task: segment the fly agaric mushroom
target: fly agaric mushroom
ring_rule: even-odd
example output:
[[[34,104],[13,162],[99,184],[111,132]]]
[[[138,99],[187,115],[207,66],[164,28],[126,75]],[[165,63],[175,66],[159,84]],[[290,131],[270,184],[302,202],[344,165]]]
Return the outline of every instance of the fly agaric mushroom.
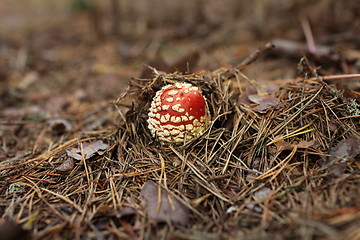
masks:
[[[198,87],[196,87],[188,83],[179,83],[179,82],[172,85],[167,85],[157,92],[152,102],[149,110],[148,127],[153,137],[157,137],[160,141],[167,142],[182,142],[198,136],[205,130],[210,121],[209,109],[205,99]]]

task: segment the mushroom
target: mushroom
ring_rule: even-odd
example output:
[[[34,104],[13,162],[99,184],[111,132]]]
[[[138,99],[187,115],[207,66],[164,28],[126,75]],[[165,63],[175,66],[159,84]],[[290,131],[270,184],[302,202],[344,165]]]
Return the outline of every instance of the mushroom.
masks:
[[[167,85],[157,92],[151,104],[148,115],[148,127],[153,137],[157,137],[160,141],[167,142],[184,142],[200,135],[207,127],[210,121],[209,109],[205,99],[198,87],[196,87],[188,83],[178,82],[172,85]]]

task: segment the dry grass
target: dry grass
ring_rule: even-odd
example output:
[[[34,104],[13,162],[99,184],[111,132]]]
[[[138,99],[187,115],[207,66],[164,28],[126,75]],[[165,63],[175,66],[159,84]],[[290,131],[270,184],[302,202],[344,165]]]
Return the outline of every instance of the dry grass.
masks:
[[[337,90],[316,78],[295,80],[278,91],[275,96],[280,100],[279,106],[265,114],[256,113],[252,107],[239,102],[239,97],[248,81],[238,70],[219,69],[215,71],[188,75],[157,73],[152,80],[133,80],[123,95],[115,103],[105,107],[109,111],[104,111],[116,125],[108,129],[83,133],[82,137],[56,143],[50,150],[35,158],[32,154],[0,163],[1,187],[0,212],[4,219],[13,219],[32,231],[35,238],[48,239],[60,238],[81,239],[161,239],[227,239],[231,238],[252,239],[339,239],[359,239],[360,211],[359,199],[360,195],[359,162],[348,163],[346,173],[336,177],[325,160],[330,148],[344,138],[352,138],[360,143],[359,116],[350,117],[346,110],[346,101]],[[196,139],[179,145],[162,145],[151,137],[147,129],[146,120],[150,102],[156,91],[165,85],[177,81],[187,81],[201,88],[208,101],[213,121],[205,133]],[[154,224],[149,219],[138,196],[143,184],[150,180],[155,181],[190,209],[190,223],[184,227],[167,224]],[[71,172],[59,173],[54,168],[67,158],[64,149],[92,139],[102,139],[110,145],[104,155],[78,162]],[[283,139],[294,144],[293,149],[282,151],[276,147],[276,143]],[[123,211],[128,207],[136,208],[137,214],[128,216]],[[313,142],[310,147],[302,148],[296,146],[300,141]]]

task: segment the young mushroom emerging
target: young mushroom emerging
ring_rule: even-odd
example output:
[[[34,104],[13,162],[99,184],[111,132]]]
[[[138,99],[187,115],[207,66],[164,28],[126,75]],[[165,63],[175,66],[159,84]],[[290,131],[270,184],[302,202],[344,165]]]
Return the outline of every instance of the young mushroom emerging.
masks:
[[[167,142],[184,142],[200,135],[206,128],[210,121],[209,109],[205,99],[198,87],[196,87],[188,83],[179,83],[179,82],[172,85],[167,85],[157,92],[151,104],[148,115],[149,117],[147,121],[149,129],[153,137],[157,137],[160,141]]]

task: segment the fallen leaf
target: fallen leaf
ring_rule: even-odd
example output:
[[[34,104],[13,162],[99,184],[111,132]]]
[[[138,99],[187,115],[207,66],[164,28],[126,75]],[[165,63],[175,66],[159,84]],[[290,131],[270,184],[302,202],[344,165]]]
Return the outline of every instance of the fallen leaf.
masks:
[[[171,222],[183,225],[186,225],[188,222],[188,209],[180,202],[175,198],[170,196],[164,189],[160,189],[157,184],[150,180],[143,185],[140,195],[141,198],[144,199],[146,204],[145,209],[147,213],[148,217],[156,222]],[[159,190],[161,191],[160,202],[158,198],[159,196]]]
[[[249,96],[253,96],[257,95],[258,92],[257,91],[256,87],[252,85],[248,85],[250,86],[247,86],[244,92],[240,95],[239,99],[239,103],[242,103],[248,105],[252,103],[252,102],[249,98]]]
[[[344,139],[341,141],[330,151],[329,162],[335,161],[339,161],[341,163],[349,162],[354,160],[354,159],[360,152],[360,145],[354,139],[350,138],[346,139]]]
[[[118,213],[120,218],[123,217],[133,215],[135,215],[137,212],[135,208],[128,206],[124,206],[120,208],[118,208]]]
[[[241,94],[239,98],[239,102],[248,105],[252,103],[259,104],[256,106],[252,107],[253,110],[258,112],[261,113],[265,113],[272,108],[276,106],[281,102],[278,98],[274,97],[274,93],[280,88],[274,85],[266,85],[258,87],[258,88],[252,85],[248,85],[250,86],[247,86],[245,92]]]
[[[55,169],[59,171],[64,172],[71,171],[74,167],[74,159],[72,158],[67,158],[61,165],[56,168]]]
[[[276,98],[271,96],[265,96],[260,100],[259,105],[252,109],[260,113],[265,113],[272,108],[278,105],[280,101]]]
[[[252,85],[250,85],[246,87],[246,91],[247,97],[253,95],[257,95],[258,93],[258,91],[256,87]]]
[[[356,156],[360,153],[360,145],[354,139],[350,138],[346,139],[344,139],[341,141],[330,151],[329,156],[327,162],[328,163],[336,162],[337,164],[331,168],[331,169],[337,177],[341,175],[345,172],[346,168],[346,163],[354,161]]]
[[[254,95],[248,95],[248,99],[253,103],[260,104],[264,97],[267,97],[264,95],[265,96],[261,96],[257,94],[252,94]]]
[[[22,192],[24,190],[22,185],[21,185],[17,183],[12,183],[12,185],[11,183],[6,191],[6,194],[12,194],[16,192]]]
[[[310,147],[314,146],[316,141],[315,140],[309,141],[301,140],[300,142],[296,143],[290,143],[283,140],[281,140],[279,141],[274,143],[274,144],[276,147],[276,148],[275,152],[274,152],[273,148],[271,151],[273,151],[270,153],[274,153],[279,152],[286,150],[291,150],[295,147],[299,148],[300,149],[306,149]]]
[[[280,86],[275,84],[266,84],[268,85],[263,85],[259,87],[259,92],[272,94],[273,93],[274,93],[279,90]]]
[[[286,150],[292,150],[295,146],[294,144],[287,142],[283,140],[279,141],[273,144],[276,146],[277,152],[280,152]]]
[[[95,140],[97,141],[94,141],[86,143],[83,144],[83,148],[84,158],[87,159],[88,159],[96,154],[98,155],[102,155],[104,152],[100,150],[104,150],[109,146],[100,140]],[[67,155],[77,160],[82,160],[81,148],[79,147],[77,148],[72,148],[66,149]]]

